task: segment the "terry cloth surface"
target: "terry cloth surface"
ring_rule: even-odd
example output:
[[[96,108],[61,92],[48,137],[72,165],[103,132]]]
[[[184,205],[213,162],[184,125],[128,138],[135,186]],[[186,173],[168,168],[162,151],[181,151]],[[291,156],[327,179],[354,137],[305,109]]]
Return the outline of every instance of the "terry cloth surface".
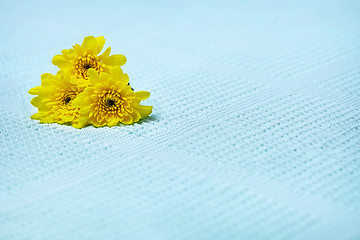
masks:
[[[336,239],[349,240],[360,239],[360,148],[359,144],[360,50],[360,10],[359,1],[169,1],[68,1],[0,1],[0,240],[44,239],[209,240]],[[152,115],[138,124],[108,128],[88,127],[80,130],[56,124],[40,124],[29,117],[37,111],[30,103],[29,89],[40,84],[40,74],[47,72],[56,73],[57,68],[51,64],[51,58],[62,50],[82,41],[87,35],[104,36],[113,53],[124,54],[128,61],[123,68],[135,90],[148,90],[152,95],[146,102],[154,107]]]

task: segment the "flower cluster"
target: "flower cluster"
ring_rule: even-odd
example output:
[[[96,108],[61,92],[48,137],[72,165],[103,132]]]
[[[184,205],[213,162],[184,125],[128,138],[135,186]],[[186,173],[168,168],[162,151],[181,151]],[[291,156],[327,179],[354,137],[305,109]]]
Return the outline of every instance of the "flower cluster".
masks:
[[[90,36],[85,38],[81,46],[79,44],[75,44],[72,49],[63,49],[60,55],[53,56],[52,63],[60,68],[56,75],[46,73],[41,76],[41,85],[30,89],[29,93],[36,96],[31,100],[31,104],[38,108],[38,112],[31,116],[32,119],[40,120],[40,123],[51,123],[70,124],[74,127],[81,128],[91,124],[97,127],[108,125],[110,127],[117,125],[119,123],[128,124],[132,124],[149,115],[152,111],[152,106],[148,106],[140,105],[140,102],[147,99],[151,94],[146,91],[142,91],[134,92],[129,83],[129,77],[120,67],[126,63],[126,59],[124,55],[116,54],[110,56],[110,46],[100,55],[106,40],[102,37],[96,37]]]

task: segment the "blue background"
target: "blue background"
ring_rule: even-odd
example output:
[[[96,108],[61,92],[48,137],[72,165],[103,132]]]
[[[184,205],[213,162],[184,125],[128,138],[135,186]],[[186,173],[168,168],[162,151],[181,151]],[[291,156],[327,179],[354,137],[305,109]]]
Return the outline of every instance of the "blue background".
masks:
[[[317,239],[360,239],[360,136],[359,132],[360,62],[360,1],[80,1],[1,1],[0,9],[0,239],[139,239],[154,240]],[[146,102],[154,107],[152,115],[138,124],[108,128],[88,127],[80,130],[56,124],[40,124],[29,117],[37,111],[30,103],[29,89],[40,84],[40,75],[45,72],[56,73],[57,68],[51,64],[51,58],[89,35],[104,36],[113,53],[125,54],[128,60],[124,68],[135,90],[149,90],[152,96]]]

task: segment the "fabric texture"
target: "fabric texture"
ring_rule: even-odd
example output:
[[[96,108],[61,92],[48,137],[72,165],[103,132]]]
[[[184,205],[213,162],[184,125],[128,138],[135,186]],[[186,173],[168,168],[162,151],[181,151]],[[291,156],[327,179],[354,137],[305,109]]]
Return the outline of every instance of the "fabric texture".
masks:
[[[0,239],[104,239],[155,240],[316,239],[336,239],[351,240],[360,239],[360,136],[359,132],[360,62],[360,1],[132,1],[67,1],[0,1],[0,10]],[[133,89],[151,92],[146,104],[154,106],[151,116],[134,125],[101,128],[87,127],[81,130],[59,124],[40,124],[29,117],[37,111],[30,103],[29,89],[40,84],[40,74],[48,72],[55,74],[58,69],[50,63],[53,56],[81,41],[87,35],[104,36],[113,53],[124,54],[128,60],[123,69],[129,76]]]

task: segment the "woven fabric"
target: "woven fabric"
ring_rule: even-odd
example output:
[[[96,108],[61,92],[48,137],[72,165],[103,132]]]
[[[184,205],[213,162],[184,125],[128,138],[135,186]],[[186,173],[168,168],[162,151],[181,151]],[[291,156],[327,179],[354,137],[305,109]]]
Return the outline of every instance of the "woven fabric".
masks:
[[[360,1],[172,1],[82,1],[0,1],[0,239],[109,239],[150,240],[321,239],[360,240],[360,148],[359,144],[360,50]],[[40,84],[40,74],[47,72],[56,73],[57,68],[51,64],[52,56],[82,40],[87,35],[104,36],[113,53],[124,54],[128,59],[123,68],[135,90],[148,90],[152,95],[146,102],[154,107],[152,115],[135,125],[99,128],[89,127],[80,130],[57,124],[40,124],[29,117],[37,111],[30,103],[29,89]]]

